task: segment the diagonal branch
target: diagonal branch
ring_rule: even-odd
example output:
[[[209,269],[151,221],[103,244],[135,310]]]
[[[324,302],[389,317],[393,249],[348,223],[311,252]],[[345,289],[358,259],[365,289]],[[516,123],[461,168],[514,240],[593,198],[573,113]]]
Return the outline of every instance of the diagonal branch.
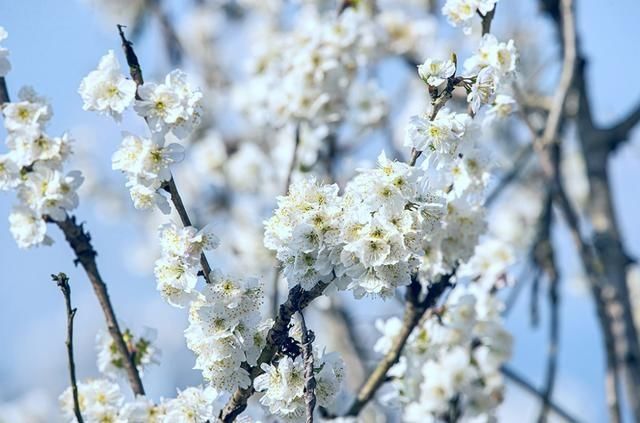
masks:
[[[122,25],[117,25],[118,30],[121,40],[122,46],[130,72],[132,78],[138,87],[142,86],[144,82],[141,66],[134,50],[132,42],[127,39],[124,33]],[[173,204],[180,218],[184,227],[193,226],[174,180],[172,175],[165,185],[165,189],[170,195]],[[210,284],[211,282],[210,278],[211,268],[203,251],[200,256],[200,261],[205,281]],[[140,98],[136,90],[136,99]]]
[[[501,373],[510,380],[530,394],[542,400],[543,394],[539,390],[523,377],[507,366],[503,366],[501,369]],[[569,423],[579,423],[578,419],[574,417],[562,407],[550,400],[550,410],[555,413],[565,421]]]
[[[133,391],[137,395],[144,395],[145,393],[140,376],[136,367],[133,356],[128,349],[117,321],[106,286],[98,270],[95,258],[97,254],[92,245],[89,233],[85,231],[82,224],[77,224],[75,216],[69,216],[63,221],[54,221],[48,218],[49,222],[55,223],[63,232],[67,241],[73,250],[76,256],[75,264],[80,263],[85,270],[93,287],[106,319],[107,327],[119,353],[123,358],[123,366]]]
[[[123,358],[123,365],[133,391],[137,395],[144,395],[144,390],[140,376],[122,335],[108,294],[106,285],[100,276],[95,258],[97,254],[92,245],[89,233],[84,231],[82,224],[77,224],[75,216],[69,216],[63,221],[55,221],[46,215],[42,217],[49,223],[55,223],[64,234],[67,241],[76,255],[75,264],[81,263],[93,287],[103,312],[109,332],[119,353]],[[2,98],[0,98],[0,106],[10,100],[6,86],[5,78],[0,77],[0,82]]]
[[[67,349],[68,361],[74,414],[78,423],[84,423],[80,410],[80,405],[78,397],[78,389],[77,385],[75,363],[73,349],[73,324],[77,308],[72,308],[71,303],[71,291],[67,275],[61,272],[57,275],[51,275],[53,281],[55,281],[62,292],[65,300],[67,319],[67,337],[65,342]]]
[[[275,320],[274,324],[267,334],[267,342],[260,355],[255,366],[248,367],[251,384],[248,388],[238,388],[231,397],[225,406],[220,412],[219,419],[226,423],[232,422],[241,413],[246,409],[248,399],[254,393],[253,384],[253,380],[265,371],[260,366],[264,363],[270,363],[274,357],[286,340],[292,317],[294,313],[307,307],[310,303],[321,295],[330,283],[318,282],[311,290],[307,291],[303,290],[299,285],[294,286],[289,292],[287,300],[280,306],[278,315]]]
[[[404,314],[402,327],[395,339],[391,348],[379,363],[368,378],[363,384],[358,393],[354,401],[349,408],[345,416],[356,417],[360,412],[373,397],[377,391],[387,379],[387,374],[389,370],[399,359],[403,349],[410,335],[427,311],[434,306],[445,290],[451,286],[451,280],[455,272],[444,276],[437,282],[431,285],[424,300],[419,301],[420,284],[415,279],[407,289],[407,301]]]

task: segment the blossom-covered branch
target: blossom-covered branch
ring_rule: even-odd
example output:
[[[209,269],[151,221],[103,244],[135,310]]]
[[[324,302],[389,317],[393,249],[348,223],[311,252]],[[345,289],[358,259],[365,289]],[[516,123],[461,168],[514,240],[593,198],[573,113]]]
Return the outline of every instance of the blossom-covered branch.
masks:
[[[25,248],[41,244],[51,244],[51,240],[46,234],[46,222],[54,223],[61,229],[76,256],[76,262],[83,266],[101,306],[107,325],[118,352],[123,358],[122,366],[126,371],[132,390],[137,394],[144,394],[144,389],[139,375],[120,329],[105,285],[99,273],[95,258],[97,254],[91,244],[91,238],[74,216],[67,214],[79,204],[76,190],[83,180],[79,172],[71,172],[65,176],[61,172],[64,163],[70,154],[70,139],[66,134],[58,138],[50,138],[44,131],[44,127],[52,115],[51,107],[30,88],[23,88],[19,95],[21,102],[11,103],[7,91],[4,95],[4,102],[0,103],[4,117],[4,121],[14,148],[12,156],[2,158],[2,189],[16,188],[23,204],[15,208],[10,218],[12,225],[12,232],[19,246]],[[24,171],[24,180],[16,178]],[[2,76],[2,83],[6,82]]]

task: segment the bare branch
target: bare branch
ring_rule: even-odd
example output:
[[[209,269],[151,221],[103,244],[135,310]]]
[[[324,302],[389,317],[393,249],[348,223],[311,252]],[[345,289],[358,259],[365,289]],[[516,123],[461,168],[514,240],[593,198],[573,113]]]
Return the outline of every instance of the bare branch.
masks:
[[[152,12],[156,15],[159,21],[166,50],[169,60],[172,65],[177,65],[182,61],[183,53],[183,48],[175,29],[165,10],[163,9],[161,0],[147,0],[147,3]]]
[[[541,423],[546,422],[549,411],[556,378],[558,345],[559,341],[559,293],[558,286],[560,278],[558,269],[554,254],[553,244],[551,243],[552,207],[552,199],[550,194],[547,194],[544,209],[540,235],[534,247],[534,259],[540,269],[542,269],[546,275],[548,282],[548,295],[550,312],[549,323],[549,336],[547,356],[547,366],[545,376],[545,387],[543,391],[542,406],[538,420]]]
[[[539,390],[523,377],[521,376],[508,366],[503,366],[501,369],[502,374],[530,394],[540,399],[543,398],[543,394]],[[564,409],[552,401],[550,403],[550,410],[556,414],[565,421],[571,423],[579,423],[578,419],[574,417]]]
[[[0,77],[0,107],[5,103],[6,103],[10,102],[10,98],[7,87],[6,82],[4,77]]]
[[[437,282],[431,285],[424,300],[420,301],[418,300],[420,289],[420,285],[418,281],[414,280],[407,290],[407,302],[405,306],[405,310],[402,327],[389,351],[379,363],[365,382],[360,389],[354,402],[352,403],[345,416],[357,416],[360,412],[373,397],[376,392],[387,379],[387,374],[389,370],[399,359],[403,349],[410,335],[421,319],[428,310],[435,305],[437,301],[445,290],[451,286],[452,273],[444,276]]]
[[[489,193],[485,202],[485,206],[489,207],[511,183],[518,179],[520,175],[524,170],[531,157],[533,152],[533,148],[532,144],[528,144],[519,151],[511,168],[502,178],[496,187]]]
[[[132,355],[128,349],[119,326],[108,294],[106,285],[103,280],[98,270],[95,258],[97,254],[92,245],[89,233],[84,231],[82,224],[77,224],[75,216],[69,216],[63,221],[57,221],[47,218],[48,221],[56,224],[63,232],[67,241],[73,250],[76,256],[75,264],[80,263],[87,274],[95,292],[106,319],[107,327],[119,353],[123,359],[123,366],[133,391],[137,395],[144,395],[145,393],[140,376],[137,369]]]
[[[53,281],[55,281],[62,292],[65,300],[67,319],[67,337],[65,342],[67,350],[71,389],[73,402],[73,409],[78,423],[83,423],[84,421],[81,414],[78,396],[78,389],[77,385],[75,363],[73,349],[73,325],[74,319],[77,309],[71,307],[71,291],[68,278],[65,273],[62,272],[57,275],[51,275]]]
[[[563,56],[562,71],[559,82],[554,94],[551,107],[542,136],[539,142],[543,147],[552,143],[557,136],[564,109],[565,103],[573,82],[576,66],[576,35],[575,20],[573,8],[573,0],[561,0],[560,6],[561,8],[562,24]]]

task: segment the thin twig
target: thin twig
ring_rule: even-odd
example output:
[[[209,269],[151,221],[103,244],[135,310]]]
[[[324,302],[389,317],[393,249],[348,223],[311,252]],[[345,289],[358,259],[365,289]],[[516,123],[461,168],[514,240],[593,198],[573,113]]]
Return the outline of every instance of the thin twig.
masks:
[[[531,158],[533,150],[532,144],[528,144],[520,150],[517,154],[513,164],[509,171],[504,175],[500,181],[490,193],[489,193],[485,202],[485,207],[489,207],[511,183],[518,179],[526,167],[527,164]]]
[[[558,267],[555,258],[555,253],[551,242],[552,212],[552,198],[548,193],[545,203],[541,228],[541,232],[534,248],[534,259],[540,269],[542,269],[546,275],[548,282],[548,295],[550,312],[549,323],[549,336],[547,356],[547,363],[541,410],[539,415],[538,422],[543,423],[547,421],[547,417],[549,410],[555,384],[557,369],[558,348],[559,338],[559,293],[558,286],[560,279]]]
[[[315,392],[316,386],[316,381],[314,373],[313,341],[315,340],[315,336],[313,332],[308,330],[302,310],[298,310],[301,325],[302,335],[302,354],[304,365],[304,371],[305,383],[304,394],[307,416],[306,423],[313,423],[313,415],[316,403],[316,396]]]
[[[284,189],[284,196],[288,193],[294,171],[295,170],[297,153],[300,142],[300,126],[298,123],[295,128],[294,143],[292,156],[288,172],[286,178],[286,183]],[[272,283],[272,294],[271,299],[272,315],[275,319],[278,313],[279,303],[279,295],[280,268],[276,262]]]
[[[425,314],[427,310],[434,306],[445,290],[451,286],[451,280],[454,274],[452,273],[442,277],[439,281],[431,285],[424,300],[419,301],[420,284],[415,279],[407,290],[407,299],[402,327],[395,339],[391,348],[379,363],[361,387],[355,399],[344,416],[356,417],[364,407],[373,397],[376,392],[387,379],[387,374],[389,370],[399,359],[403,349],[410,335]]]
[[[65,300],[67,320],[67,335],[65,343],[67,350],[68,362],[74,414],[78,423],[84,423],[80,410],[80,405],[78,397],[78,392],[75,363],[73,349],[73,328],[74,318],[78,308],[72,308],[71,303],[71,291],[68,278],[66,274],[62,272],[56,275],[51,275],[53,281],[55,281],[62,292]]]
[[[543,398],[543,394],[532,384],[508,366],[502,366],[501,371],[504,376],[516,384],[530,394],[539,399]],[[550,403],[550,410],[565,421],[571,423],[578,423],[579,421],[563,408],[552,401]]]
[[[124,33],[122,24],[117,26],[121,41],[122,46],[130,72],[131,76],[138,88],[144,84],[142,70],[137,56],[133,48],[132,42],[127,39]],[[192,226],[192,224],[177,187],[172,174],[165,186],[165,190],[170,193],[171,200],[181,220],[183,226],[187,227]],[[205,280],[209,285],[211,282],[210,276],[211,272],[211,267],[203,251],[200,256],[200,262]],[[138,92],[136,90],[136,99],[140,99]]]
[[[4,77],[0,77],[0,105],[1,107],[4,103],[8,103],[10,102],[10,98],[5,78]]]
[[[105,317],[108,330],[114,342],[119,353],[123,359],[123,366],[133,391],[137,395],[144,395],[145,393],[140,376],[137,369],[132,355],[126,345],[111,303],[106,286],[98,270],[95,258],[97,254],[92,245],[89,233],[85,231],[82,224],[77,224],[75,216],[69,216],[63,221],[55,221],[49,218],[47,220],[55,224],[62,230],[68,243],[73,250],[76,256],[75,264],[80,263],[85,270],[93,287]]]
[[[42,217],[49,223],[55,223],[63,232],[67,241],[76,255],[75,264],[81,263],[93,287],[104,315],[109,332],[116,345],[118,352],[123,356],[123,364],[133,391],[137,395],[144,395],[144,390],[140,376],[125,343],[111,304],[106,285],[100,276],[95,258],[97,254],[92,245],[89,233],[84,231],[82,224],[77,224],[75,216],[67,216],[64,221],[55,221],[46,215]],[[4,85],[4,93],[1,100],[0,105],[10,102],[5,80],[2,76],[0,80],[0,85]]]

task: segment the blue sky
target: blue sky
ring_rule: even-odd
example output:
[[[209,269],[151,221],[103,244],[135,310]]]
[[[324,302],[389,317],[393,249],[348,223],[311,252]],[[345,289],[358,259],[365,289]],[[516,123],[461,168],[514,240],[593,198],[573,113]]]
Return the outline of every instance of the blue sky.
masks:
[[[67,386],[64,346],[64,327],[63,300],[49,274],[64,271],[71,277],[74,300],[79,309],[76,322],[78,370],[81,377],[97,376],[93,351],[93,340],[97,329],[103,326],[97,303],[83,273],[72,265],[70,249],[54,228],[49,228],[57,243],[52,247],[23,251],[17,248],[6,224],[0,225],[0,344],[0,402],[17,397],[38,386],[54,398]],[[110,156],[120,138],[119,129],[102,118],[82,111],[80,98],[76,93],[79,82],[107,50],[120,48],[115,29],[107,26],[85,5],[77,1],[59,0],[0,0],[0,23],[10,34],[4,45],[10,49],[13,69],[7,78],[11,94],[15,96],[19,87],[28,83],[52,101],[55,114],[49,130],[53,134],[88,126],[99,128],[93,146],[103,158],[101,172],[110,172]],[[99,265],[108,284],[113,302],[120,319],[136,328],[153,327],[158,329],[158,341],[164,352],[163,365],[151,371],[145,380],[150,396],[171,395],[176,384],[181,387],[199,381],[198,373],[190,369],[193,358],[184,346],[181,334],[186,322],[185,313],[165,305],[158,297],[152,279],[132,274],[124,263],[123,254],[134,228],[130,222],[109,223],[99,219],[91,205],[82,203],[76,215],[87,221],[99,256]],[[614,121],[640,100],[640,85],[635,74],[640,67],[638,48],[640,41],[640,2],[632,0],[609,1],[578,1],[578,24],[585,51],[590,59],[589,78],[597,121],[604,124]],[[604,421],[603,360],[591,302],[566,279],[563,283],[562,336],[556,400],[587,421]],[[640,208],[637,183],[640,178],[640,141],[636,138],[617,153],[611,162],[615,197],[627,247],[634,257],[640,257],[640,230],[637,224]],[[535,333],[530,329],[526,313],[527,301],[524,295],[507,326],[517,335],[512,365],[534,381],[542,381],[546,343],[545,323]],[[163,70],[164,60],[157,37],[144,36],[136,48],[148,73]],[[536,411],[518,391],[510,389],[506,410],[518,410],[520,416],[536,415]],[[565,246],[561,261],[569,268],[576,268],[571,243],[559,232],[558,239]],[[5,222],[14,199],[4,192],[0,197],[0,222]]]

